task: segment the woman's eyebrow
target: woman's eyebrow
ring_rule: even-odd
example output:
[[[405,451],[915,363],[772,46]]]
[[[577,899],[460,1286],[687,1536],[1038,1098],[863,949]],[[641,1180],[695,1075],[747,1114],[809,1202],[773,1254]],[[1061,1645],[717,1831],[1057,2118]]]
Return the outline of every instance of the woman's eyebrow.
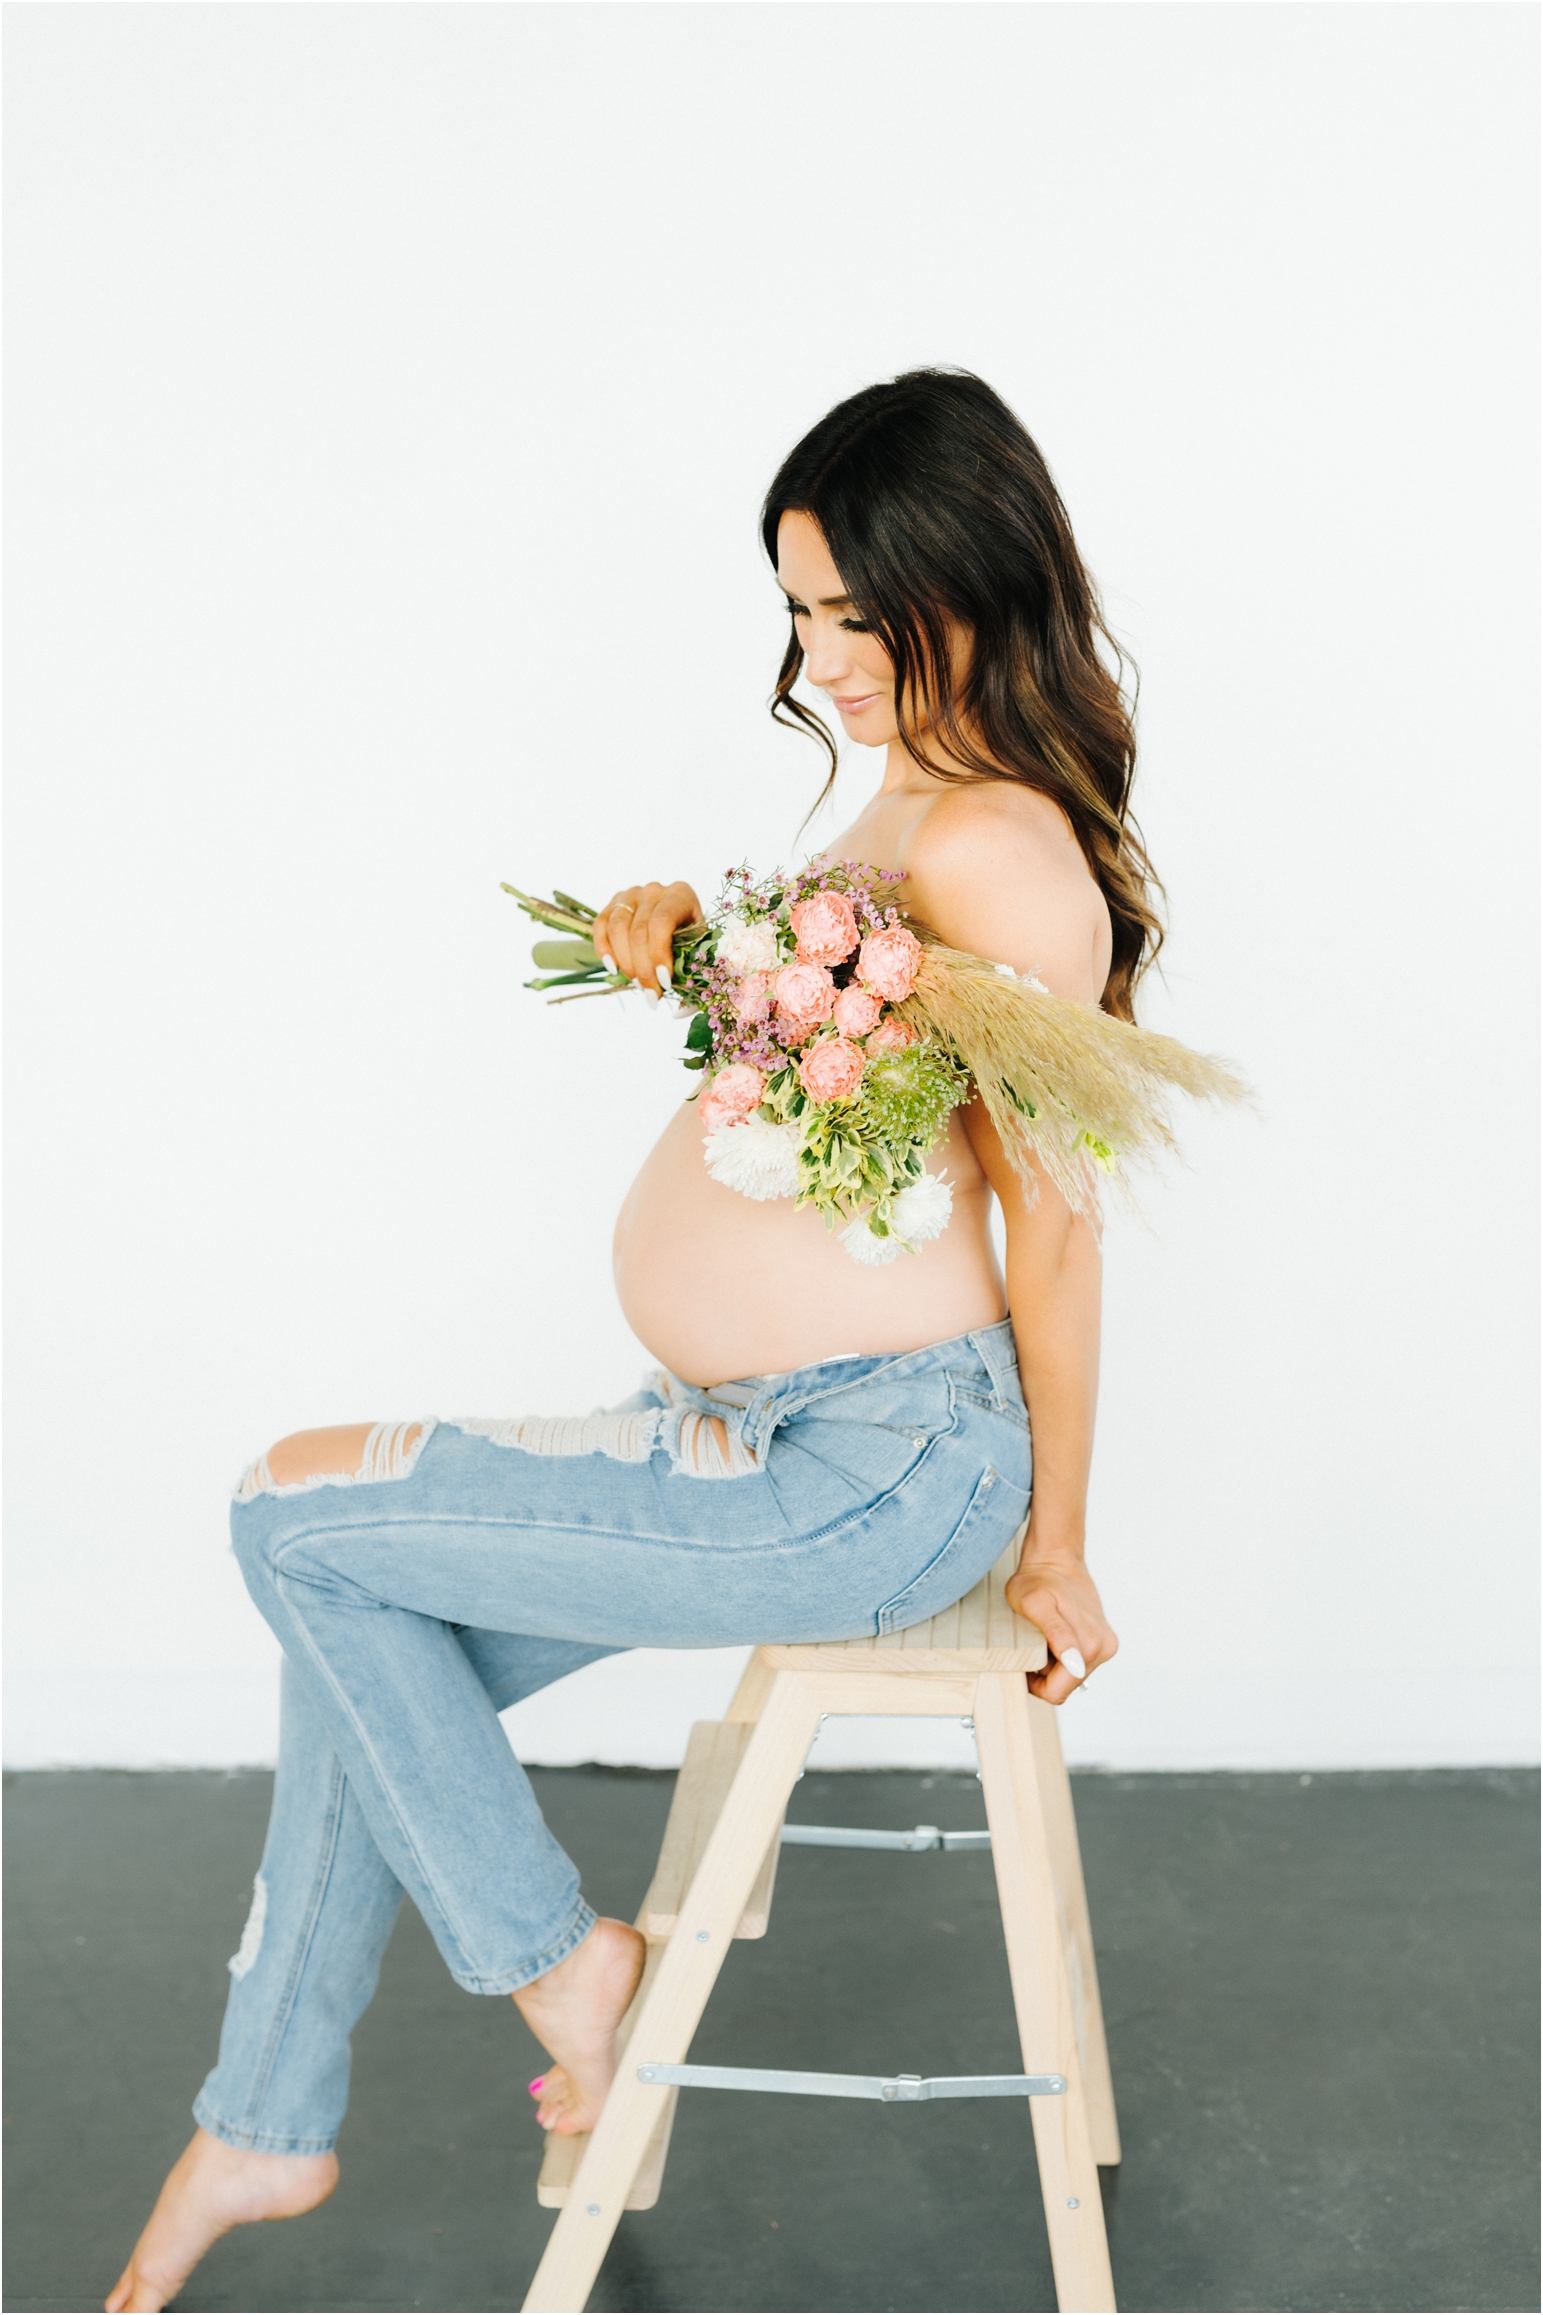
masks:
[[[852,602],[851,596],[844,595],[838,597],[816,598],[820,607],[833,608],[849,607]],[[802,599],[793,592],[784,586],[782,590],[789,601],[794,602]]]

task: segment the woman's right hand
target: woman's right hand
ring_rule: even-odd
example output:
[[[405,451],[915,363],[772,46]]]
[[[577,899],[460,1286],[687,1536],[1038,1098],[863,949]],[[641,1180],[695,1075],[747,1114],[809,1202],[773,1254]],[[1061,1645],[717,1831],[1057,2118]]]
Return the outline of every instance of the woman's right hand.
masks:
[[[596,915],[589,938],[606,963],[638,983],[656,1004],[660,991],[670,988],[673,968],[673,935],[680,927],[702,920],[701,902],[689,884],[679,881],[666,885],[652,882],[624,889],[615,894]]]

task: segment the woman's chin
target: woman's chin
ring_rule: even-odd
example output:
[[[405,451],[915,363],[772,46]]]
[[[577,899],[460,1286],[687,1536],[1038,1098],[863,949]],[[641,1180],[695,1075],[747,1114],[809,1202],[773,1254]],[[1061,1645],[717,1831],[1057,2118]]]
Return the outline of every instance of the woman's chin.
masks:
[[[870,708],[850,714],[838,710],[845,736],[858,744],[873,747],[886,745],[896,735],[893,718],[886,719],[882,713]]]

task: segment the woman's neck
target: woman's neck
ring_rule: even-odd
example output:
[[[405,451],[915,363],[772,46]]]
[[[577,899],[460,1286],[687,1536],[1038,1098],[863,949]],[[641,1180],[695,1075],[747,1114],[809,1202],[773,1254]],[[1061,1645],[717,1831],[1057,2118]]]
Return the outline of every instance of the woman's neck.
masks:
[[[929,725],[917,738],[916,744],[930,758],[927,765],[918,762],[898,735],[888,743],[883,774],[878,794],[884,796],[900,793],[932,795],[954,784],[948,774],[970,773],[975,768],[945,745],[934,728]]]

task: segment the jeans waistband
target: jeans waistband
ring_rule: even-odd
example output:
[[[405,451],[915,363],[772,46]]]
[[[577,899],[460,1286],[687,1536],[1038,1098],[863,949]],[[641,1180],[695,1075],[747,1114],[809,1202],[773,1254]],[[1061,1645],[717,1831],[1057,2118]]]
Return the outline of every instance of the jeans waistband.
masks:
[[[675,1406],[688,1405],[723,1419],[731,1439],[739,1438],[758,1459],[773,1431],[791,1415],[818,1400],[882,1379],[890,1383],[974,1356],[990,1381],[995,1402],[1003,1408],[1018,1396],[1017,1361],[1011,1321],[1007,1319],[903,1354],[850,1354],[823,1359],[786,1372],[744,1378],[708,1389],[691,1385],[664,1371],[659,1378],[667,1399]]]

